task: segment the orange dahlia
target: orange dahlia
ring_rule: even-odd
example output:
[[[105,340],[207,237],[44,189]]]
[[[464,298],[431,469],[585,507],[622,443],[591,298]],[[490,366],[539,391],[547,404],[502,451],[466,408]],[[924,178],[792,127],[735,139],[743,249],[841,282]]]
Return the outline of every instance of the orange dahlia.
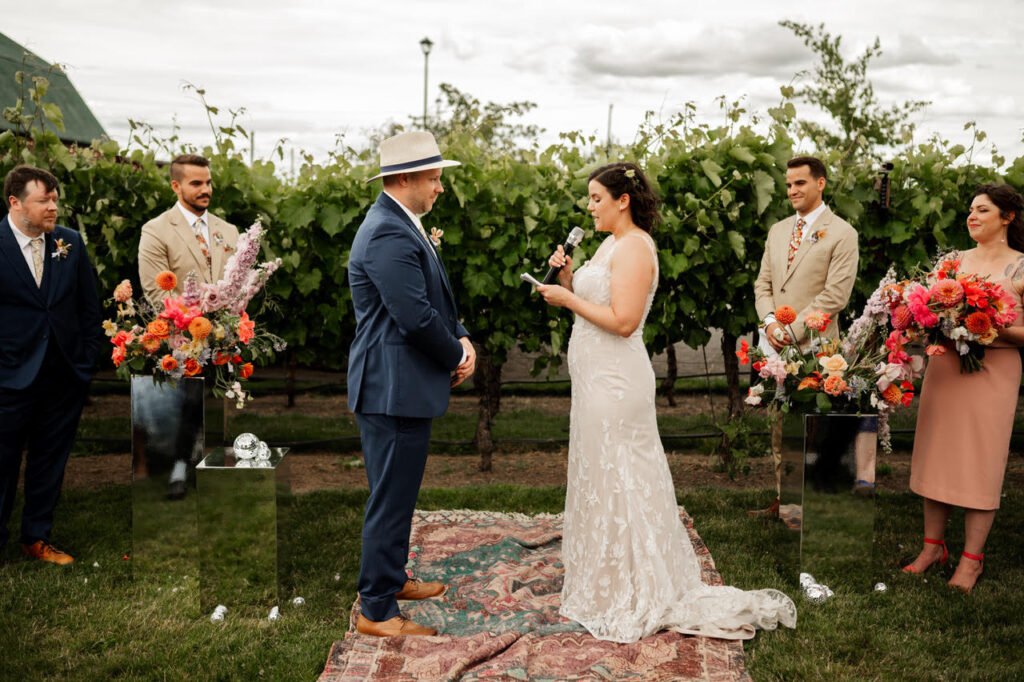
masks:
[[[148,332],[142,335],[140,343],[146,352],[150,354],[157,352],[162,344],[162,340],[158,337]]]
[[[982,312],[975,312],[967,316],[965,320],[965,326],[970,333],[977,335],[982,335],[989,331],[992,325],[991,321],[988,315]]]
[[[175,289],[178,283],[176,275],[172,272],[164,270],[157,274],[154,279],[157,286],[164,291],[171,291]]]
[[[201,340],[208,337],[212,329],[212,324],[207,318],[200,316],[193,318],[188,327],[189,332],[194,339]]]
[[[797,313],[792,307],[784,305],[779,307],[775,312],[776,321],[783,325],[788,325],[794,322],[797,317]]]

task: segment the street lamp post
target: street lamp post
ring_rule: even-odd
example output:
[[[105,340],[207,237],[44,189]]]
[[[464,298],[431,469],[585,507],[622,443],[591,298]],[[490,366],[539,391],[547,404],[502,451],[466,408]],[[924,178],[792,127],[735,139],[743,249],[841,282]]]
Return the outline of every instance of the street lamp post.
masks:
[[[419,43],[424,55],[424,87],[423,114],[422,125],[424,129],[427,129],[428,86],[428,59],[433,43],[428,37],[424,37]]]

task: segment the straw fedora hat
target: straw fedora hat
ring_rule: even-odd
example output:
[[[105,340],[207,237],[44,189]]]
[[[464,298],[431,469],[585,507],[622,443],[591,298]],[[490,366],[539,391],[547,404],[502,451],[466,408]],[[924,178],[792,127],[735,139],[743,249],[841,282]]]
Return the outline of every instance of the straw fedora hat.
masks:
[[[432,134],[425,131],[407,131],[381,141],[380,149],[380,172],[366,181],[369,182],[385,176],[461,165],[460,162],[443,159],[438,146]]]

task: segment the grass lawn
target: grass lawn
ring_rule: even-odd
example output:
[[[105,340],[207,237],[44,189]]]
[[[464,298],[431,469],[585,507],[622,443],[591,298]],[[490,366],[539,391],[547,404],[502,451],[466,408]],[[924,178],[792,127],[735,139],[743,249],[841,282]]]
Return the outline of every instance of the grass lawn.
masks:
[[[56,541],[77,555],[78,562],[68,569],[20,560],[12,546],[5,549],[0,568],[0,680],[70,679],[313,680],[321,670],[331,643],[343,635],[355,589],[364,490],[336,490],[303,494],[295,500],[294,544],[305,551],[292,560],[290,579],[306,605],[282,604],[279,622],[230,612],[224,625],[215,625],[188,605],[196,602],[197,585],[174,574],[133,581],[130,561],[121,559],[130,549],[130,489],[126,486],[110,486],[97,491],[69,490],[59,508]],[[1024,493],[1010,492],[990,539],[985,577],[970,597],[949,590],[938,572],[923,578],[898,574],[896,559],[913,551],[920,538],[920,505],[914,495],[884,495],[879,500],[875,551],[865,548],[865,561],[849,579],[861,589],[840,588],[833,599],[817,606],[798,599],[798,629],[763,633],[745,645],[749,670],[755,680],[837,679],[842,680],[1024,680],[1024,663],[1018,649],[1024,641],[1024,570],[1021,565],[1024,542]],[[746,588],[777,587],[796,596],[796,587],[775,570],[781,525],[746,518],[745,510],[766,503],[769,493],[697,490],[681,496],[727,583]],[[536,513],[561,511],[565,489],[505,486],[424,490],[419,501],[421,509],[472,508]],[[962,547],[962,514],[953,520],[949,541],[954,549]],[[885,593],[873,592],[870,586],[881,579],[889,586]]]

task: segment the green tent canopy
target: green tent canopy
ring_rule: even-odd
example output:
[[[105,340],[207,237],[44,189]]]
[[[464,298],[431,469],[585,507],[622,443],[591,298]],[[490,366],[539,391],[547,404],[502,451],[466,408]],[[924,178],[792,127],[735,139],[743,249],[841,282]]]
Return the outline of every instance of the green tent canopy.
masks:
[[[107,134],[65,74],[56,70],[50,71],[51,65],[0,32],[0,108],[13,106],[22,93],[22,86],[27,91],[30,81],[23,86],[15,82],[16,71],[23,71],[30,76],[40,75],[49,78],[49,88],[43,102],[53,103],[59,106],[63,114],[64,130],[59,132],[48,121],[44,124],[66,142],[86,145]],[[16,129],[13,125],[0,117],[0,131]],[[33,112],[33,104],[28,102],[28,113]]]

